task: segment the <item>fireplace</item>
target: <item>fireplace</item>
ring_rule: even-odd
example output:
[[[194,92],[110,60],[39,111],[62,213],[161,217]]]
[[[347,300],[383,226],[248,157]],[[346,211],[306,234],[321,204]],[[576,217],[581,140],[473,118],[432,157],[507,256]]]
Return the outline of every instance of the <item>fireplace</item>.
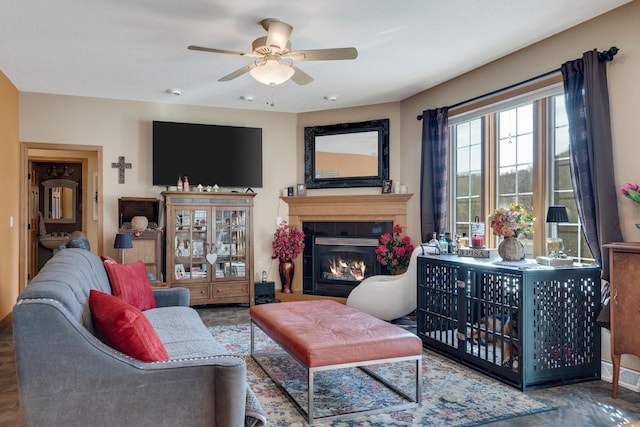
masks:
[[[388,273],[376,259],[375,249],[378,243],[379,234],[392,231],[393,223],[389,222],[304,222],[303,227],[305,234],[305,249],[303,253],[303,290],[304,294],[338,297],[347,297],[351,291],[365,278],[374,275]]]
[[[277,298],[283,301],[292,301],[317,298],[318,290],[314,290],[314,242],[315,237],[348,238],[368,238],[377,240],[382,233],[391,232],[395,224],[407,229],[407,204],[412,194],[394,194],[353,194],[280,197],[289,207],[289,225],[303,230],[305,234],[305,251],[294,260],[296,271],[294,275],[291,294],[276,292]],[[345,297],[335,297],[341,299]]]

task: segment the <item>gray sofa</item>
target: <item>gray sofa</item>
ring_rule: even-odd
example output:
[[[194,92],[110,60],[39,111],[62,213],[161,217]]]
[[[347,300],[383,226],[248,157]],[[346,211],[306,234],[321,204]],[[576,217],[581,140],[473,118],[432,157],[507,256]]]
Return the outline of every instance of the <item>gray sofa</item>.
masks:
[[[214,338],[202,322],[197,312],[188,306],[188,290],[183,288],[153,289],[158,308],[144,311],[167,350],[170,360],[165,362],[142,362],[121,353],[100,341],[95,334],[88,302],[90,288],[111,293],[108,277],[99,256],[81,249],[65,249],[58,252],[21,293],[13,310],[13,325],[21,407],[24,426],[215,426],[226,427],[265,424],[264,411],[246,383],[246,366],[242,357],[231,355]]]

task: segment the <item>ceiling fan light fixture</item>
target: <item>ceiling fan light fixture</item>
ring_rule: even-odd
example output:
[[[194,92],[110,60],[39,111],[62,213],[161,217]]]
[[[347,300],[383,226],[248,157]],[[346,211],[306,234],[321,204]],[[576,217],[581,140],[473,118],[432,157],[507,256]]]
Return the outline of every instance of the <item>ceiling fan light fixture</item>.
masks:
[[[250,70],[250,74],[254,79],[263,84],[270,86],[282,84],[288,80],[294,75],[295,71],[289,64],[282,63],[277,60],[268,60],[265,62],[258,65]]]

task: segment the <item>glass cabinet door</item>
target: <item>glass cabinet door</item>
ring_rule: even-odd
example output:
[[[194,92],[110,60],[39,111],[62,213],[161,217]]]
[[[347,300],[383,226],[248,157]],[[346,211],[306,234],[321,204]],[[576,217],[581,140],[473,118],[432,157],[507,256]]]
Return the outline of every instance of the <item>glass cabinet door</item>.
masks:
[[[231,210],[217,209],[215,215],[215,243],[217,256],[215,278],[233,278],[246,279],[246,210]]]
[[[178,280],[190,280],[195,281],[208,279],[208,271],[206,257],[209,247],[208,234],[208,209],[195,209],[181,209],[175,210],[175,236],[173,244],[174,256],[174,277]]]

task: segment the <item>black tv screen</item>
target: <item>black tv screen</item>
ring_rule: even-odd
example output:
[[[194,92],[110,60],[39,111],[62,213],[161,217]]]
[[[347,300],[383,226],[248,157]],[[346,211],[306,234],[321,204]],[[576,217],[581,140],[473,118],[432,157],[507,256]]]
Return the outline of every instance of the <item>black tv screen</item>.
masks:
[[[153,121],[153,185],[164,186],[175,186],[179,177],[187,176],[192,187],[201,184],[205,186],[216,184],[221,187],[262,187],[262,128],[257,128]]]

